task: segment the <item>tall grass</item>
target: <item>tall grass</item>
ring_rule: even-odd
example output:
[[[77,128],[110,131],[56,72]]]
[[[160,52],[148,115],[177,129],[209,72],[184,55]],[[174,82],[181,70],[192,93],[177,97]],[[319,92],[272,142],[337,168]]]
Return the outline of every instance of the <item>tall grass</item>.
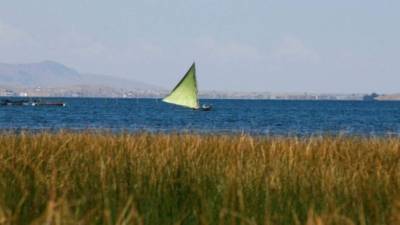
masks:
[[[256,137],[246,136],[179,134],[133,134],[75,133],[62,132],[55,134],[46,133],[34,134],[0,134],[0,224],[147,224],[152,225],[175,224],[231,225],[248,224],[308,224],[400,224],[400,138],[319,137],[301,138]]]

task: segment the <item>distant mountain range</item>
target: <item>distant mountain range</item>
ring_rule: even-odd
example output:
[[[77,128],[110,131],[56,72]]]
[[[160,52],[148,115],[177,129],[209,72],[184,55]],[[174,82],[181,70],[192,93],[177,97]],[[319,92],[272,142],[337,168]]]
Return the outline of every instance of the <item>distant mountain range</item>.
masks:
[[[132,80],[102,75],[90,74],[83,74],[74,69],[53,61],[44,61],[39,63],[19,64],[10,64],[0,63],[0,84],[5,86],[28,87],[61,87],[79,85],[91,85],[109,86],[115,88],[121,88],[130,90],[141,89],[150,89],[159,90],[160,88],[155,86]]]
[[[162,88],[152,85],[132,80],[103,75],[91,74],[83,74],[74,69],[53,61],[44,61],[39,63],[19,64],[12,64],[0,63],[0,88],[3,92],[8,91],[9,95],[17,95],[56,96],[99,96],[122,97],[129,94],[135,96],[139,95],[148,97],[157,96],[165,92]]]
[[[0,63],[0,96],[35,96],[58,97],[124,97],[131,98],[140,97],[161,98],[169,92],[163,88],[133,80],[113,77],[111,76],[92,74],[84,74],[74,69],[53,61],[44,61],[39,63],[13,64]],[[200,98],[222,99],[276,99],[299,100],[400,100],[400,94],[372,96],[365,94],[324,94],[302,93],[281,93],[259,92],[233,92],[205,91],[200,92]]]
[[[73,83],[75,84],[78,82],[82,75],[75,70],[58,63],[50,61],[39,62],[41,63],[19,64],[10,64],[0,63],[0,81],[2,85],[10,86],[25,87],[33,87],[40,86],[47,87],[57,85],[69,85]]]

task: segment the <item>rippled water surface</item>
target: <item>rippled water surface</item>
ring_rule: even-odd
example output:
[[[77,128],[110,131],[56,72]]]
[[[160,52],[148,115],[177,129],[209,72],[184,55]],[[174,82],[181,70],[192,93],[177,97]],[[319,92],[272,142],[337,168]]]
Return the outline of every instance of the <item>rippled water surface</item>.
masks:
[[[351,101],[288,101],[266,100],[205,100],[201,103],[213,104],[214,110],[209,112],[194,111],[166,104],[157,99],[101,99],[79,98],[67,98],[63,99],[51,99],[51,101],[63,101],[67,103],[67,107],[38,107],[16,106],[0,106],[0,130],[52,130],[67,129],[71,130],[94,129],[99,128],[117,132],[121,131],[128,132],[145,131],[166,132],[185,131],[219,133],[233,133],[240,132],[256,134],[289,135],[332,134],[373,135],[400,134],[400,102],[373,102]]]

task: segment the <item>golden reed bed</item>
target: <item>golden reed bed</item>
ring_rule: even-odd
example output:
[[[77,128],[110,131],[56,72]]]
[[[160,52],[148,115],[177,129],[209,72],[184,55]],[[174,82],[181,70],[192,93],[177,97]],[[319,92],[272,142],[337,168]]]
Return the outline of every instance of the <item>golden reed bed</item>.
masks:
[[[147,224],[152,225],[175,224],[228,224],[232,225],[247,224],[305,224],[309,225],[336,224],[400,224],[400,138],[315,137],[303,138],[254,137],[243,135],[232,136],[224,135],[168,134],[133,134],[75,133],[61,132],[56,134],[43,133],[37,134],[0,134],[0,224]]]

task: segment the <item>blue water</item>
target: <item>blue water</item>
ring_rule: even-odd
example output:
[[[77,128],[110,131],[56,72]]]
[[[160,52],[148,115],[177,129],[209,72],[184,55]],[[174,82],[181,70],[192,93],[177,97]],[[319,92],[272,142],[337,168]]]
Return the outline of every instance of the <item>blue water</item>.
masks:
[[[102,99],[80,98],[66,98],[64,99],[50,99],[54,101],[63,101],[67,103],[67,107],[26,107],[16,106],[0,107],[0,130],[45,130],[56,131],[62,129],[74,130],[101,129],[116,132],[135,132],[139,131],[162,132],[183,132],[230,133],[242,133],[277,135],[310,135],[319,134],[374,135],[400,135],[400,102],[373,102],[351,101],[289,101],[267,100],[205,100],[201,102],[214,105],[214,110],[209,112],[194,111],[166,104],[159,100],[151,99]]]

